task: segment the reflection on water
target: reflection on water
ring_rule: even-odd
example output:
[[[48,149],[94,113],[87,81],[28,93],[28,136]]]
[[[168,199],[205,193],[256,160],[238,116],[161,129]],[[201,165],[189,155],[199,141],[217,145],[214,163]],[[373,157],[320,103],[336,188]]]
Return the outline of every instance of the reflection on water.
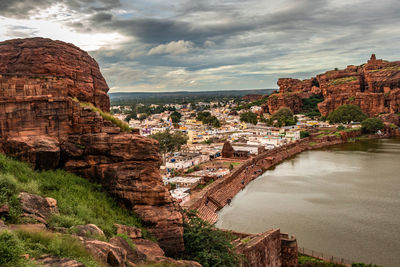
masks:
[[[232,203],[220,212],[217,227],[247,232],[261,232],[271,228],[279,228],[283,231],[296,235],[300,246],[356,261],[370,262],[387,266],[400,266],[400,139],[384,139],[345,144],[321,150],[304,152],[268,171],[250,184],[233,199]]]

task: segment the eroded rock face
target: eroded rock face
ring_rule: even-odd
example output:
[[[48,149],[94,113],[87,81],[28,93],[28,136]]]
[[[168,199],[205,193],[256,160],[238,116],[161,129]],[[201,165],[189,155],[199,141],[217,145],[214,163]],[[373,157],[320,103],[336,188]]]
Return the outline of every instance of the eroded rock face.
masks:
[[[43,38],[29,38],[27,39],[17,39],[0,42],[0,73],[7,73],[34,76],[47,75],[63,77],[67,83],[68,95],[77,98],[82,101],[89,102],[106,111],[109,111],[110,105],[109,99],[107,93],[109,89],[107,84],[101,73],[97,62],[84,51],[71,44]]]
[[[278,83],[280,90],[278,94],[274,94],[270,96],[267,103],[263,108],[264,112],[274,113],[281,107],[289,107],[292,111],[296,113],[301,111],[302,103],[302,99],[315,95],[324,96],[324,101],[318,104],[318,108],[322,115],[326,116],[340,106],[346,104],[352,104],[360,106],[363,111],[370,116],[376,116],[383,113],[398,113],[400,109],[400,61],[390,62],[378,59],[373,55],[367,63],[360,66],[349,66],[343,70],[332,70],[307,80],[302,80],[286,78],[279,79]]]
[[[177,254],[184,250],[183,239],[183,222],[181,210],[173,201],[168,191],[164,186],[159,172],[160,160],[157,141],[129,133],[121,133],[120,129],[89,108],[80,105],[73,97],[92,103],[105,110],[109,109],[109,99],[106,93],[108,88],[98,69],[97,63],[84,52],[70,44],[39,38],[8,41],[0,43],[0,151],[30,163],[37,169],[45,169],[62,168],[101,183],[110,194],[116,197],[128,208],[138,213],[159,242],[168,255]],[[17,72],[17,76],[8,72]]]

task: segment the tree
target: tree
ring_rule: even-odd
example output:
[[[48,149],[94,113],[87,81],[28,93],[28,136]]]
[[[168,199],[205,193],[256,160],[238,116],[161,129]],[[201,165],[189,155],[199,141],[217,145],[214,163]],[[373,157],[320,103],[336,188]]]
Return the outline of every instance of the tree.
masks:
[[[362,130],[367,133],[375,133],[379,130],[384,128],[384,126],[383,121],[379,118],[368,118],[361,122]]]
[[[202,122],[203,124],[210,125],[216,128],[218,128],[221,126],[220,122],[217,117],[213,116],[212,117],[210,112],[206,111],[207,112],[199,112],[197,116],[197,120],[203,121]]]
[[[330,123],[344,123],[357,122],[361,122],[368,118],[368,116],[364,113],[363,112],[360,107],[355,105],[347,104],[348,105],[343,105],[339,107],[334,111],[329,114],[328,119]]]
[[[203,111],[205,112],[198,112],[197,116],[197,120],[202,121],[204,120],[202,119],[204,119],[211,116],[211,113],[207,111]]]
[[[234,238],[230,233],[219,230],[214,226],[204,221],[196,216],[195,212],[187,212],[187,218],[189,219],[184,221],[184,237],[185,248],[184,259],[197,261],[205,267],[218,266],[239,266],[240,261],[240,257],[234,250],[234,246],[231,242]]]
[[[258,121],[257,116],[255,113],[251,112],[245,112],[240,115],[240,121],[248,123],[252,123],[252,124],[256,125]]]
[[[302,139],[310,136],[310,133],[307,131],[300,131],[300,138]]]
[[[175,151],[180,150],[181,146],[187,143],[187,136],[185,135],[181,132],[177,131],[171,134],[169,130],[165,130],[167,131],[159,132],[158,133],[148,136],[158,141],[159,143],[159,149],[163,156],[163,160],[165,163],[165,158],[166,154]]]
[[[293,116],[295,115],[293,113],[289,108],[283,107],[282,107],[272,115],[270,121],[272,125],[279,127],[284,126],[295,125],[297,122],[297,118]]]
[[[180,122],[182,120],[180,120],[182,116],[179,112],[175,111],[170,115],[170,116],[172,123],[174,123],[175,124]]]

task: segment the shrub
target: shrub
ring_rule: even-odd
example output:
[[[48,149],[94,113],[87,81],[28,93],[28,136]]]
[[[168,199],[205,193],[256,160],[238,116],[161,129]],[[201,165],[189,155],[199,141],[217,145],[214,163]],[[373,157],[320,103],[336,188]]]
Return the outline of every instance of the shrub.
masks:
[[[362,130],[367,133],[375,133],[379,130],[384,128],[384,126],[383,121],[379,118],[369,118],[361,122]]]
[[[300,131],[300,138],[302,139],[310,136],[310,133],[307,131]]]
[[[345,130],[345,127],[343,125],[339,125],[337,128],[337,130],[341,131]]]
[[[185,259],[197,261],[205,267],[214,266],[239,266],[240,260],[239,255],[235,253],[234,248],[231,242],[233,240],[233,236],[229,233],[221,231],[210,224],[197,217],[194,212],[187,212],[188,220],[184,222],[184,231],[185,253],[183,256]]]
[[[360,107],[353,105],[343,105],[339,107],[334,111],[329,114],[328,119],[331,123],[345,123],[356,122],[360,122],[366,119],[367,115],[363,113],[363,112]]]
[[[251,123],[255,125],[258,123],[257,115],[255,113],[251,112],[245,112],[240,115],[240,121],[242,122]]]
[[[0,266],[15,266],[16,263],[21,260],[20,256],[22,255],[23,251],[22,245],[21,243],[14,234],[6,230],[7,231],[1,231],[0,234]]]
[[[302,99],[302,112],[306,114],[307,116],[311,117],[320,115],[320,113],[317,105],[324,100],[323,96],[319,96],[315,95],[308,98]]]
[[[280,127],[283,126],[295,125],[297,121],[297,119],[298,118],[294,117],[293,113],[289,108],[283,107],[276,112],[272,115],[270,120],[272,125]]]

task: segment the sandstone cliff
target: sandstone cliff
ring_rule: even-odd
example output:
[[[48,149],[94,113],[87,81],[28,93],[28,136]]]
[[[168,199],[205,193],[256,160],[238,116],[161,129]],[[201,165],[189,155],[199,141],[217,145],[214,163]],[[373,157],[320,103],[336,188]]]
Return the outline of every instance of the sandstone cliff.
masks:
[[[358,66],[349,65],[345,70],[332,70],[307,80],[303,80],[284,78],[277,80],[280,90],[278,94],[274,94],[269,97],[267,104],[263,106],[264,112],[274,113],[281,107],[285,106],[290,108],[295,112],[300,112],[302,107],[302,100],[314,95],[323,96],[324,101],[318,104],[318,108],[322,115],[326,116],[338,107],[345,104],[352,104],[360,106],[363,111],[370,116],[376,116],[383,113],[391,114],[400,112],[400,61],[390,62],[378,59],[373,54],[370,60],[365,64]]]
[[[183,238],[182,215],[179,208],[173,201],[168,191],[163,185],[159,171],[160,159],[156,141],[141,136],[120,132],[120,128],[115,126],[88,107],[82,106],[76,99],[91,103],[104,110],[109,110],[108,87],[94,59],[85,52],[70,44],[41,38],[11,40],[0,43],[0,151],[28,162],[39,169],[62,168],[101,183],[108,192],[119,199],[123,205],[136,211],[158,240],[160,245],[170,256],[184,250]]]

